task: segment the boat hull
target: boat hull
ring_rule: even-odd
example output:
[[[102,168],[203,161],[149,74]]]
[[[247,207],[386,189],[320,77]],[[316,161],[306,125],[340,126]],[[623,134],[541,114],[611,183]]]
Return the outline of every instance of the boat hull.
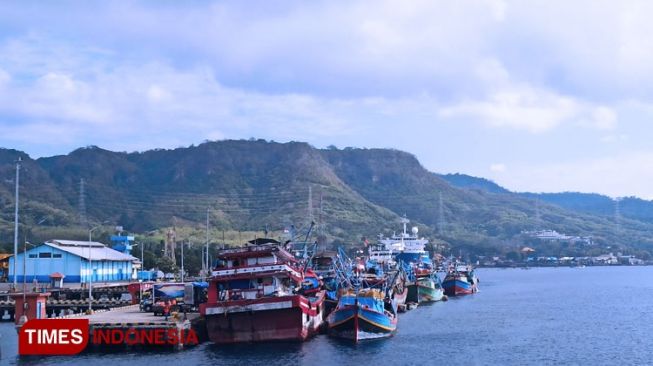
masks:
[[[448,296],[457,296],[471,294],[476,292],[476,286],[466,281],[458,279],[445,279],[442,284],[444,289],[444,293]]]
[[[313,304],[305,297],[297,295],[277,298],[266,298],[248,302],[240,301],[231,301],[206,307],[206,322],[209,339],[214,343],[225,344],[248,342],[277,341],[303,341],[317,333],[322,322],[323,312],[323,302]]]
[[[418,285],[415,283],[409,283],[407,286],[408,292],[406,300],[406,303],[417,303],[419,302],[419,298]]]
[[[330,335],[341,338],[352,340],[356,342],[363,340],[389,337],[393,335],[396,330],[397,323],[397,319],[390,316],[366,309],[358,305],[352,305],[335,310],[329,317],[328,326]]]
[[[436,288],[431,286],[431,283],[423,284],[421,281],[417,286],[419,302],[429,302],[438,301],[442,299],[444,292],[442,288]]]
[[[408,296],[408,289],[407,287],[403,287],[403,291],[401,292],[395,292],[394,295],[394,300],[397,305],[403,305],[406,303]]]

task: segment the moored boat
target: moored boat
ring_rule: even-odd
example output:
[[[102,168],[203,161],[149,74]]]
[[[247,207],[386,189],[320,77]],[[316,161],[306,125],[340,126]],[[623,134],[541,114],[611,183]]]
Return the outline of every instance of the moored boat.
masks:
[[[337,307],[329,316],[327,321],[330,335],[338,337],[352,340],[356,342],[367,339],[372,339],[388,337],[392,336],[396,330],[397,324],[397,313],[395,304],[387,298],[381,290],[367,288],[357,292],[350,290],[341,295]]]
[[[391,287],[391,295],[393,300],[398,307],[403,307],[406,303],[408,297],[407,276],[405,272],[400,268],[394,276],[394,280],[389,283]]]
[[[405,263],[431,263],[428,253],[425,250],[425,246],[429,243],[427,239],[418,237],[419,231],[417,227],[413,227],[409,233],[407,230],[407,225],[410,221],[406,218],[402,218],[401,222],[403,226],[403,231],[399,234],[394,234],[389,238],[380,238],[379,243],[389,249],[391,249],[396,261],[402,261]]]
[[[475,275],[473,270],[471,267],[459,265],[450,270],[442,282],[442,286],[444,289],[444,293],[449,296],[456,296],[470,294],[474,293],[478,291],[478,279]]]
[[[325,251],[315,254],[311,260],[311,267],[316,275],[322,280],[325,291],[324,312],[324,318],[326,318],[337,305],[338,301],[338,296],[337,294],[340,287],[339,279],[337,275],[338,252]]]
[[[271,239],[255,239],[245,247],[224,250],[218,253],[218,258],[221,264],[212,273],[208,291],[208,300],[200,309],[206,320],[208,336],[211,341],[222,344],[231,343],[281,340],[292,341],[302,341],[317,333],[322,322],[324,299],[324,291],[315,286],[320,281],[312,271],[303,271],[292,255],[281,247],[280,243]]]
[[[444,294],[444,290],[440,281],[436,274],[432,273],[431,275],[420,277],[418,277],[416,282],[419,302],[428,302],[439,301],[443,298]]]

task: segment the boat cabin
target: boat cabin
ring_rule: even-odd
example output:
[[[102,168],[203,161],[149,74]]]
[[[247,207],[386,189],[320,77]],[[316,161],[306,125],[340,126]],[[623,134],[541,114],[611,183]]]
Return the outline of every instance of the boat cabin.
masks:
[[[296,268],[297,263],[292,254],[283,249],[278,242],[268,238],[264,244],[258,244],[263,239],[258,239],[244,247],[224,250],[218,253],[218,265],[212,272],[212,277],[209,292],[209,302],[218,301],[250,300],[272,296],[282,296],[291,294],[301,285],[303,276]]]

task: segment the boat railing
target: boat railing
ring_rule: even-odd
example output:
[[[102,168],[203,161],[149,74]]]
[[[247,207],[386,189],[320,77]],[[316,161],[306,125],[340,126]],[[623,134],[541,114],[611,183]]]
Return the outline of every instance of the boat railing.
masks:
[[[258,288],[244,289],[237,289],[225,290],[221,292],[219,297],[221,301],[251,300],[267,297],[274,296],[281,296],[289,294],[281,289],[277,289],[274,291],[266,293],[264,287],[256,287]]]
[[[228,277],[237,275],[248,274],[254,274],[264,272],[278,272],[283,271],[288,272],[296,276],[301,277],[299,272],[287,264],[283,263],[279,264],[257,265],[231,267],[212,270],[212,277]]]

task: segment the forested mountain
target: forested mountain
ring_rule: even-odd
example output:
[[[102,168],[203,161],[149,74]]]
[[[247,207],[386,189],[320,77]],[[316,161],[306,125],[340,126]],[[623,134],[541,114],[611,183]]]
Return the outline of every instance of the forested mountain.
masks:
[[[653,201],[646,200],[635,197],[622,197],[615,199],[604,195],[593,193],[568,192],[554,193],[534,193],[526,192],[518,193],[512,192],[487,179],[461,174],[435,174],[456,187],[468,189],[477,189],[489,192],[516,194],[542,202],[553,204],[573,211],[608,217],[625,218],[642,221],[649,223],[653,223]]]
[[[369,237],[399,229],[399,217],[405,215],[420,228],[420,233],[437,242],[478,253],[496,253],[523,243],[522,230],[552,229],[572,235],[593,236],[597,244],[647,249],[652,245],[653,213],[641,200],[621,201],[623,217],[617,220],[601,197],[595,204],[573,203],[571,197],[511,193],[489,181],[461,175],[436,175],[423,168],[414,156],[401,151],[385,149],[317,149],[300,142],[278,143],[261,140],[205,142],[191,147],[130,153],[108,151],[97,147],[80,148],[69,154],[33,160],[25,154],[14,150],[0,149],[1,202],[0,241],[10,243],[13,239],[13,195],[14,161],[19,155],[24,159],[21,174],[21,221],[29,225],[43,216],[50,227],[80,227],[85,215],[90,222],[109,222],[122,225],[129,231],[142,232],[171,226],[202,227],[208,211],[211,227],[230,230],[262,231],[264,227],[279,230],[293,225],[305,229],[312,219],[333,243],[358,243],[362,236]],[[634,217],[630,212],[637,204],[643,205]]]

